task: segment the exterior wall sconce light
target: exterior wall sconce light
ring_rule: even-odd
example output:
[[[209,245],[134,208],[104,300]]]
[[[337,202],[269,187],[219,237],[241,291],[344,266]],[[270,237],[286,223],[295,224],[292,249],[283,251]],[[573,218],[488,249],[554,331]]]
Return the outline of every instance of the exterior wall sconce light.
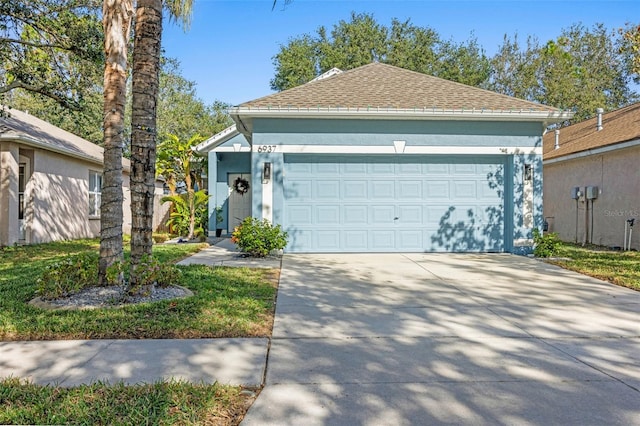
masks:
[[[264,184],[268,183],[271,179],[272,173],[272,163],[270,162],[265,162],[264,164],[263,162],[262,179],[262,183]]]
[[[525,164],[524,169],[524,175],[523,177],[525,182],[531,182],[533,179],[533,168],[531,164]]]

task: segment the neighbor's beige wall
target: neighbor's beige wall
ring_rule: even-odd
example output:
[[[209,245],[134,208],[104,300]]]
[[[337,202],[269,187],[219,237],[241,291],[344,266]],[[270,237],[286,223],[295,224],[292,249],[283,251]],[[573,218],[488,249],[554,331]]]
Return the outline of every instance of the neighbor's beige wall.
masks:
[[[19,149],[18,144],[7,142],[0,142],[0,246],[6,245],[10,245],[18,241],[19,237],[18,196]]]
[[[640,146],[628,148],[571,160],[544,165],[544,186],[543,191],[544,214],[550,224],[550,231],[558,233],[564,241],[574,241],[576,237],[576,201],[571,198],[571,189],[577,186],[583,189],[587,186],[597,186],[601,192],[593,203],[593,234],[590,239],[595,244],[606,246],[623,246],[625,220],[632,218],[636,218],[631,247],[640,250]],[[586,223],[586,201],[580,200],[577,204],[577,242],[583,242],[585,238]],[[589,216],[589,228],[591,224]]]
[[[98,237],[100,233],[100,218],[89,217],[88,179],[90,170],[102,172],[101,165],[80,160],[47,151],[39,150],[33,153],[32,175],[27,185],[30,196],[28,202],[29,220],[27,224],[27,243],[40,243],[50,241]],[[123,232],[128,235],[131,231],[131,220],[129,175],[125,172],[123,176]],[[162,187],[160,183],[156,189],[156,195],[154,205],[154,230],[162,224],[169,206],[159,204],[162,193]]]
[[[98,219],[89,219],[88,182],[89,170],[101,171],[101,166],[47,151],[39,150],[34,153],[31,178],[28,183],[30,187],[30,209],[33,213],[32,219],[27,226],[27,243],[39,243],[57,240],[63,240],[95,237],[99,235],[100,224]]]

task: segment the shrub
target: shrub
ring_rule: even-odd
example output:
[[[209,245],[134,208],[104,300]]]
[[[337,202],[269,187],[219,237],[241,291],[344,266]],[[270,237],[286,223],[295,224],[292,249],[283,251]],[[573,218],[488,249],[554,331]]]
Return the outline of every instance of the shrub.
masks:
[[[150,256],[144,255],[137,267],[138,271],[138,285],[142,287],[145,286],[156,285],[160,287],[166,287],[172,284],[176,284],[180,279],[181,271],[174,265],[161,263],[156,259]]]
[[[239,226],[235,228],[232,234],[232,241],[239,247],[241,251],[256,257],[264,257],[274,250],[282,250],[286,246],[288,237],[287,233],[282,230],[280,225],[273,226],[267,219],[260,220],[252,217],[247,217]]]
[[[534,249],[534,255],[537,257],[545,257],[543,258],[554,256],[558,253],[561,243],[557,233],[547,233],[543,236],[538,229],[533,229]]]
[[[45,299],[53,299],[63,297],[77,292],[86,287],[97,285],[98,258],[97,253],[83,253],[77,255],[71,256],[47,266],[41,277],[37,279],[37,293]]]

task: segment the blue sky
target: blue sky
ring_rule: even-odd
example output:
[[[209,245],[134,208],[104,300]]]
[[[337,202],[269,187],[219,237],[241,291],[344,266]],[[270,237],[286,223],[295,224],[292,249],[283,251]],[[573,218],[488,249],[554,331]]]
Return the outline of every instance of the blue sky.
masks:
[[[341,20],[350,21],[351,11],[372,13],[378,23],[389,26],[393,17],[402,20],[411,19],[412,24],[435,29],[443,39],[466,41],[473,34],[489,56],[494,55],[506,34],[512,36],[517,33],[522,40],[531,34],[543,42],[557,37],[561,31],[574,23],[581,23],[589,27],[602,22],[609,30],[622,27],[628,22],[640,22],[640,0],[500,0],[496,1],[464,0],[437,1],[433,0],[295,0],[283,9],[281,0],[272,12],[272,0],[194,0],[195,4],[191,28],[186,32],[176,24],[165,20],[162,44],[166,55],[180,60],[183,76],[197,83],[197,95],[207,103],[220,100],[234,105],[270,94],[270,81],[274,75],[273,57],[288,40],[306,33],[315,34],[318,27],[324,26],[329,30]]]

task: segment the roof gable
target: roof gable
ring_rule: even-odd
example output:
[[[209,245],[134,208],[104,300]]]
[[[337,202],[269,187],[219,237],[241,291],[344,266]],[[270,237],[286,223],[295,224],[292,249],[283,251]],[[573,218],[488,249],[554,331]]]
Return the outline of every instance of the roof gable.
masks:
[[[599,148],[607,147],[635,140],[640,140],[640,103],[636,103],[629,106],[604,114],[602,118],[602,130],[597,131],[597,116],[559,130],[559,147],[555,149],[555,135],[553,131],[544,135],[543,153],[544,159],[547,160]]]
[[[84,139],[25,112],[13,109],[9,111],[10,116],[6,117],[0,118],[0,139],[11,140],[73,156],[78,157],[99,163],[103,163],[103,148]]]

